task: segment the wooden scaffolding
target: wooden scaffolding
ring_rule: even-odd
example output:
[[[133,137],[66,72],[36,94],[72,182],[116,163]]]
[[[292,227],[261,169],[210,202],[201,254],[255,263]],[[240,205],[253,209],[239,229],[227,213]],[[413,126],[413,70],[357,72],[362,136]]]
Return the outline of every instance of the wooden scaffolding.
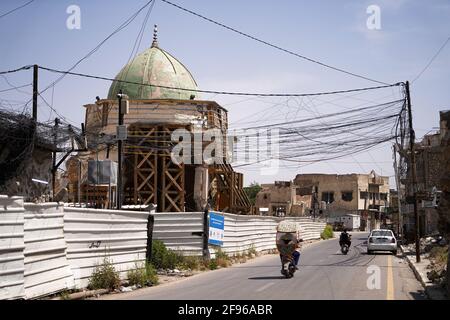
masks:
[[[249,199],[243,188],[243,174],[234,171],[230,164],[217,164],[210,167],[210,176],[212,180],[212,185],[214,186],[211,191],[211,196],[214,210],[223,211],[233,213],[247,213],[251,212],[251,204]]]
[[[126,193],[125,204],[145,204],[156,203],[158,212],[179,212],[184,211],[185,204],[184,177],[185,169],[184,164],[177,164],[172,161],[171,156],[171,151],[174,144],[171,140],[172,131],[181,127],[179,126],[140,124],[132,124],[128,130],[128,138],[125,145],[124,152],[126,170],[128,179],[126,179],[125,186]]]

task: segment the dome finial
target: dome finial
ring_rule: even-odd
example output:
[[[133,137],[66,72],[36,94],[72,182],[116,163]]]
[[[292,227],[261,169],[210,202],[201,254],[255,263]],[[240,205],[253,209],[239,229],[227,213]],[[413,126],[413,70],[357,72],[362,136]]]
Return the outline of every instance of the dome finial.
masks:
[[[152,47],[158,47],[157,36],[157,26],[155,23],[153,33],[153,38]]]

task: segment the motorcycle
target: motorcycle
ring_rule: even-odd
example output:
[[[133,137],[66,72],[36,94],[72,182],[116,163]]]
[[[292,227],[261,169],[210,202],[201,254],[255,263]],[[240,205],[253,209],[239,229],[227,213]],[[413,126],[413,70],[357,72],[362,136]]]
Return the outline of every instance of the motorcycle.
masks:
[[[301,239],[299,239],[299,232],[298,225],[294,222],[286,221],[282,221],[277,227],[276,245],[278,250],[280,254],[281,264],[281,274],[288,278],[292,278],[297,268],[295,264],[294,253],[298,247],[298,243],[304,241]]]
[[[296,270],[295,263],[294,265],[294,260],[292,255],[283,255],[282,258],[282,265],[281,274],[285,276],[287,278],[291,278],[293,277]]]
[[[348,251],[349,251],[349,244],[347,243],[341,243],[341,253],[345,255],[347,255]],[[351,241],[351,235],[347,236],[349,237],[349,241]]]

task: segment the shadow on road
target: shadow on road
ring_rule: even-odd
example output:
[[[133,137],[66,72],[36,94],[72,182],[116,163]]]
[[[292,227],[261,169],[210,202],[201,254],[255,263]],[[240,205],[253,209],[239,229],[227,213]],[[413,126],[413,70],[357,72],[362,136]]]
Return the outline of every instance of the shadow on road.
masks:
[[[285,279],[285,277],[283,276],[267,276],[265,277],[251,277],[247,279],[252,280],[270,280],[281,279]]]

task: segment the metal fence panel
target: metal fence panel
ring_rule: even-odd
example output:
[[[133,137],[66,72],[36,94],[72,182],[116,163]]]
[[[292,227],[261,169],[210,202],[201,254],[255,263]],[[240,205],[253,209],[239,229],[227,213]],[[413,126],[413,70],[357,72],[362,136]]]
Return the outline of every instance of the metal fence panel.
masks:
[[[148,212],[134,211],[93,209],[64,207],[64,232],[67,245],[67,257],[75,279],[75,287],[84,288],[88,286],[89,278],[96,266],[101,264],[105,258],[109,259],[122,278],[125,279],[129,270],[134,269],[136,265],[145,262],[147,241],[147,228]]]
[[[253,248],[257,252],[274,249],[276,248],[276,226],[283,219],[274,217],[252,216],[238,215],[223,213],[225,220],[224,240],[222,250],[230,255],[234,255],[246,252]],[[318,222],[314,222],[310,219],[306,217],[290,217],[287,219],[295,221],[300,225],[303,231],[301,234],[304,240],[308,240],[319,239],[321,233],[325,227],[325,223]],[[216,251],[219,247],[210,246],[211,257],[214,257]]]
[[[56,203],[45,203],[41,204],[25,203],[25,225],[24,229],[25,233],[24,239],[25,247],[25,270],[24,274],[25,280],[25,292],[26,298],[34,298],[57,292],[74,286],[74,281],[73,274],[69,266],[66,254],[67,247],[65,242],[63,229],[64,225],[64,217],[63,206]]]
[[[203,232],[203,212],[184,212],[178,213],[175,212],[171,213],[154,213],[153,239],[162,241],[169,249],[173,250],[185,255],[198,256],[202,256],[203,244],[203,239],[200,233]]]
[[[0,195],[0,300],[5,299],[17,299],[25,297],[24,286],[24,214],[23,201],[22,197],[11,197]]]

